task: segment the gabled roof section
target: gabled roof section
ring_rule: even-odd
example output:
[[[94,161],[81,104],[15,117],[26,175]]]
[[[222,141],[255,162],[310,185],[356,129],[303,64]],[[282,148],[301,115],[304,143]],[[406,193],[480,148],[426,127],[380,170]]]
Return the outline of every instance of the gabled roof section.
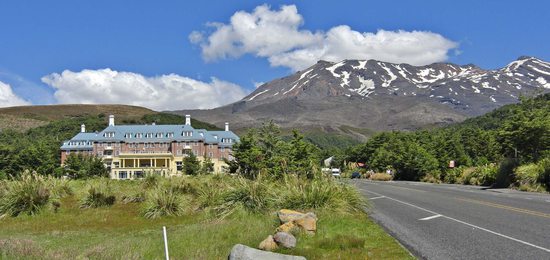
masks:
[[[196,141],[202,141],[208,144],[218,144],[221,146],[230,146],[239,141],[239,137],[231,131],[208,131],[204,129],[195,129],[189,125],[114,125],[106,127],[102,132],[93,133],[79,133],[70,140],[64,142],[60,149],[65,150],[72,150],[77,148],[88,149],[92,149],[93,142],[117,142],[138,143]],[[87,144],[80,146],[74,144],[79,144],[84,142]]]

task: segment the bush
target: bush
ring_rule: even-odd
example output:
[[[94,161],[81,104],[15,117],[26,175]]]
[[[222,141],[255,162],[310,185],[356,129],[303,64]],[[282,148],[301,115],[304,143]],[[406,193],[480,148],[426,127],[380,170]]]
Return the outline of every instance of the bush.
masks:
[[[421,179],[422,182],[437,183],[441,183],[441,177],[439,172],[437,171],[433,171],[429,172],[425,175]]]
[[[383,173],[375,173],[370,176],[371,181],[372,180],[381,181],[389,181],[393,179],[393,176],[389,174]]]
[[[473,172],[466,169],[462,172],[461,180],[462,184],[477,185],[483,185],[485,186],[494,184],[496,180],[498,169],[495,164],[489,164],[487,165],[473,168]]]
[[[94,208],[106,206],[110,206],[114,204],[116,200],[116,196],[113,193],[108,182],[104,183],[92,184],[88,189],[84,196],[81,200],[81,208]]]
[[[143,208],[143,217],[150,219],[158,218],[162,216],[181,216],[184,212],[184,202],[182,197],[176,193],[169,189],[164,189],[159,187],[151,191],[147,194],[145,204]]]
[[[7,215],[15,217],[21,214],[35,215],[52,201],[51,198],[51,194],[45,179],[36,173],[24,172],[19,180],[15,180],[4,183],[1,193],[4,193],[0,199],[0,215]]]

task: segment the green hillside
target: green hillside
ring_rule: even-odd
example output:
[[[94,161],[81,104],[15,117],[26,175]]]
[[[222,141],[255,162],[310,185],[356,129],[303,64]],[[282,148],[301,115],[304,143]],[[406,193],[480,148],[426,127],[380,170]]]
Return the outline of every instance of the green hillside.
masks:
[[[427,181],[501,186],[506,187],[510,185],[521,188],[540,190],[550,189],[550,93],[534,98],[522,98],[521,103],[502,107],[486,114],[455,125],[436,129],[411,132],[386,132],[375,135],[365,143],[348,150],[345,160],[352,161],[366,162],[368,167],[376,171],[392,169],[396,172],[395,178],[406,180],[423,180]],[[449,168],[450,161],[454,161],[457,168]]]

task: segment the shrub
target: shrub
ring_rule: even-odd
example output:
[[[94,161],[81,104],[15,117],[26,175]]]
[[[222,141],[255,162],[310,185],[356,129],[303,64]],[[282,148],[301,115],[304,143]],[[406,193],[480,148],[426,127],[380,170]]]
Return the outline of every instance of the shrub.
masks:
[[[150,219],[158,218],[164,216],[181,216],[184,212],[184,204],[183,199],[181,196],[169,189],[160,188],[156,188],[147,194],[145,204],[143,208],[143,217]]]
[[[462,176],[460,178],[463,184],[478,185],[492,185],[496,180],[498,169],[495,164],[490,164],[486,165],[473,168],[473,171],[466,169],[463,172]]]
[[[430,172],[429,172],[421,178],[422,183],[423,182],[436,183],[441,183],[440,177],[441,179],[440,173],[437,171],[432,171]]]
[[[372,180],[381,181],[389,181],[393,179],[393,176],[389,174],[383,173],[375,173],[370,176],[371,181]]]
[[[92,184],[88,189],[84,196],[81,200],[81,208],[94,208],[106,206],[110,206],[114,204],[116,200],[116,198],[112,191],[108,182],[104,183]]]
[[[35,215],[43,208],[51,202],[51,194],[45,179],[36,173],[24,172],[20,179],[7,182],[4,184],[5,188],[3,188],[3,195],[0,199],[0,215],[17,216],[21,214]]]

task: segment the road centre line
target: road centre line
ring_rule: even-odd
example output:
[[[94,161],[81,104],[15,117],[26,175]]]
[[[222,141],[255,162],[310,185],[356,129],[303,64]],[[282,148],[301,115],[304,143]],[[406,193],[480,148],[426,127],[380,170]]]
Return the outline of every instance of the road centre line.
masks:
[[[508,210],[521,213],[537,216],[545,218],[550,218],[550,214],[545,213],[526,209],[512,207],[510,206],[499,204],[483,201],[471,199],[461,198],[457,198],[457,200],[459,200],[474,203],[492,207],[497,208]]]
[[[525,245],[539,249],[546,252],[550,253],[550,249],[546,248],[512,237],[493,231],[476,225],[472,224],[447,216],[440,214],[413,204],[406,202],[390,197],[374,192],[366,190],[367,189],[359,188],[362,190],[369,193],[379,196],[385,196],[385,198],[395,201],[399,203],[413,207],[436,215],[442,215],[440,216],[456,222],[475,228],[492,234],[498,236],[517,242]]]

